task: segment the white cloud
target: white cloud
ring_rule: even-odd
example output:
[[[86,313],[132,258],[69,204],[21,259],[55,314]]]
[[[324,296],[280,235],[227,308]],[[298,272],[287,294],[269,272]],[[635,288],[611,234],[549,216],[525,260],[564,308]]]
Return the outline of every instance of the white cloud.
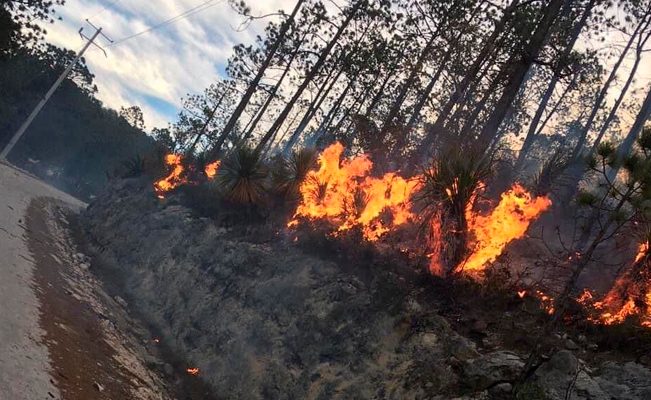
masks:
[[[189,93],[199,92],[219,78],[234,45],[240,43],[253,43],[257,34],[262,33],[267,20],[255,21],[243,31],[235,31],[243,19],[228,4],[226,0],[214,0],[209,8],[156,30],[111,46],[106,41],[100,40],[109,53],[107,58],[97,49],[89,49],[85,58],[91,70],[96,76],[99,98],[109,107],[117,109],[126,105],[139,105],[143,110],[148,127],[164,126],[174,117],[174,113],[156,107],[147,100],[152,98],[171,104],[178,110],[181,97]],[[204,3],[207,0],[185,0],[129,1],[67,0],[65,5],[57,9],[57,15],[63,19],[47,27],[48,33],[47,40],[56,45],[77,50],[84,44],[77,32],[82,25],[86,33],[90,34],[93,30],[84,22],[87,17],[96,25],[102,26],[106,34],[116,41],[142,31]],[[255,15],[262,15],[282,9],[289,13],[294,5],[294,0],[248,1]]]

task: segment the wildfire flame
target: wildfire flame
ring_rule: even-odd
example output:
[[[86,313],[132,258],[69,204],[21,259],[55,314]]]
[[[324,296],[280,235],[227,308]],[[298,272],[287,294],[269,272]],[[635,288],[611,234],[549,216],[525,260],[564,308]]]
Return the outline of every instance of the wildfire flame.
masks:
[[[185,169],[183,165],[181,156],[176,154],[167,154],[165,157],[165,163],[170,169],[169,175],[162,179],[154,183],[154,187],[156,194],[160,199],[164,198],[164,194],[187,182],[187,179],[183,176]]]
[[[519,184],[514,184],[511,189],[502,194],[498,204],[488,215],[480,215],[469,208],[466,212],[466,218],[468,222],[468,227],[474,240],[470,256],[463,262],[460,268],[466,271],[474,271],[483,270],[487,264],[495,260],[509,243],[524,236],[531,222],[550,207],[552,203],[548,196],[534,197]]]
[[[186,371],[189,374],[193,376],[197,376],[199,373],[199,368],[194,367],[192,368],[187,368]]]
[[[217,160],[210,163],[205,166],[204,171],[205,174],[208,179],[213,179],[216,175],[221,162],[220,160]]]
[[[634,263],[640,262],[640,261],[650,253],[650,245],[649,241],[645,241],[639,245],[638,252],[634,261]]]
[[[642,326],[651,327],[651,282],[648,278],[649,266],[645,263],[649,253],[649,241],[640,244],[631,269],[626,273],[619,277],[611,289],[602,300],[594,302],[591,293],[587,290],[576,300],[583,306],[594,311],[597,315],[589,318],[592,322],[605,325],[615,325],[623,323],[628,318],[634,316],[639,317]],[[586,293],[590,294],[589,298]]]
[[[372,161],[365,155],[355,157],[351,159],[342,159],[344,148],[342,144],[337,142],[329,146],[318,157],[319,170],[309,172],[299,188],[301,199],[289,227],[298,225],[298,216],[313,220],[326,219],[336,226],[336,233],[348,230],[356,226],[360,226],[366,240],[375,241],[392,228],[406,223],[414,219],[411,209],[410,198],[421,187],[417,178],[405,179],[394,173],[388,173],[379,178],[370,176],[373,165]],[[381,220],[380,215],[386,212],[391,216],[389,221]]]

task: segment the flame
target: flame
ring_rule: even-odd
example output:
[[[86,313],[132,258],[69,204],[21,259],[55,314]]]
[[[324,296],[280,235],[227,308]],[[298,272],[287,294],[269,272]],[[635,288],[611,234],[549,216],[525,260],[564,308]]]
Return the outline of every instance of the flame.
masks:
[[[164,194],[187,182],[187,179],[183,175],[185,169],[183,165],[181,156],[176,154],[167,154],[165,157],[165,163],[170,169],[169,175],[162,179],[154,183],[154,188],[156,193],[159,198],[164,198]]]
[[[370,176],[373,165],[372,161],[365,155],[342,160],[344,148],[341,143],[336,142],[325,149],[318,157],[319,169],[309,172],[300,186],[301,200],[292,219],[288,224],[288,228],[298,225],[298,218],[302,217],[313,220],[326,219],[336,226],[336,233],[348,230],[356,226],[360,227],[366,240],[375,241],[392,228],[406,223],[414,219],[410,201],[412,194],[416,192],[420,186],[418,178],[406,179],[394,173],[388,173],[379,178]],[[390,221],[383,221],[380,217],[385,211],[391,216]]]
[[[527,292],[526,290],[520,290],[522,291],[517,291],[517,294],[519,298],[524,298],[526,296]]]
[[[634,261],[634,263],[636,263],[640,261],[650,253],[650,245],[649,241],[645,241],[639,245],[638,252]]]
[[[531,222],[550,207],[552,203],[548,196],[534,197],[516,182],[511,189],[501,195],[500,203],[487,215],[478,215],[470,208],[465,212],[468,223],[469,231],[474,239],[474,245],[470,255],[459,267],[466,271],[474,271],[483,270],[487,264],[495,260],[509,243],[524,236]]]
[[[208,179],[213,179],[216,175],[221,162],[220,160],[216,160],[206,165],[204,169],[205,174]]]
[[[649,266],[647,258],[649,254],[649,241],[640,244],[632,266],[629,270],[618,278],[613,286],[603,299],[592,304],[592,309],[599,314],[589,319],[594,322],[607,325],[614,325],[623,323],[628,317],[635,316],[640,318],[641,325],[651,328],[651,281],[649,277]]]
[[[187,368],[186,371],[189,374],[193,376],[197,376],[199,373],[199,368],[194,367],[192,368]]]

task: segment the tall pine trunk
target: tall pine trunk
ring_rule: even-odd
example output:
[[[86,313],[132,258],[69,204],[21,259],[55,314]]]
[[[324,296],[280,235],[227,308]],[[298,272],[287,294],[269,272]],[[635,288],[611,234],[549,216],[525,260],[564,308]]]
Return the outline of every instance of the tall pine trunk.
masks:
[[[520,88],[531,65],[538,56],[543,47],[551,27],[556,19],[564,2],[563,0],[551,0],[547,6],[541,19],[533,33],[529,42],[524,50],[524,54],[518,57],[515,64],[511,68],[507,84],[482,130],[479,136],[479,146],[487,147],[495,137],[504,118],[511,106]]]
[[[257,89],[259,84],[278,49],[285,39],[286,33],[293,24],[295,17],[305,0],[298,0],[291,14],[287,20],[283,22],[278,36],[269,50],[265,59],[257,72],[255,77],[249,84],[246,91],[240,100],[234,111],[224,127],[217,141],[213,147],[212,152],[217,153],[220,151],[223,144],[230,133],[235,126],[240,116],[248,104],[251,98]]]
[[[630,38],[612,69],[610,74],[600,90],[589,115],[580,133],[579,139],[572,152],[572,158],[577,159],[581,156],[584,147],[587,140],[587,136],[595,119],[602,105],[611,86],[616,79],[617,73],[633,43],[643,25],[643,21],[637,25],[635,31],[631,34]]]
[[[326,47],[321,53],[318,59],[292,97],[281,113],[266,133],[261,139],[256,148],[258,152],[262,149],[285,121],[295,104],[300,98],[305,90],[321,69],[333,48],[343,33],[347,28],[357,13],[367,1],[363,0],[358,0],[353,7],[335,34]]]
[[[538,126],[539,125],[545,110],[555,90],[556,86],[560,79],[560,75],[558,71],[553,71],[552,77],[539,103],[538,107],[530,124],[521,149],[516,162],[516,171],[521,167],[528,152],[536,137],[536,133],[539,131]],[[573,27],[567,44],[559,58],[559,63],[562,67],[567,62],[577,40],[590,15],[595,4],[596,0],[591,0],[586,6],[580,20]]]

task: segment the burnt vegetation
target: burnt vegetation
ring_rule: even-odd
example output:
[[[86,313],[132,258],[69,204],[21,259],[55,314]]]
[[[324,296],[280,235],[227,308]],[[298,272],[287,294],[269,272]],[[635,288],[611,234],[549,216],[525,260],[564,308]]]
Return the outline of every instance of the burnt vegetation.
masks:
[[[538,386],[542,367],[560,347],[579,352],[590,362],[621,359],[651,362],[651,86],[640,73],[651,32],[651,2],[646,0],[442,1],[406,0],[295,1],[288,10],[278,12],[255,43],[236,45],[227,66],[227,77],[185,98],[177,120],[145,137],[142,114],[137,107],[123,108],[119,114],[103,108],[93,97],[92,74],[81,64],[62,90],[88,106],[83,109],[117,128],[93,142],[70,138],[80,149],[61,151],[61,163],[84,164],[77,158],[103,148],[89,171],[108,171],[109,188],[144,190],[143,213],[168,213],[187,206],[197,224],[210,223],[220,241],[238,241],[265,255],[257,245],[267,245],[284,257],[293,248],[353,270],[356,278],[433,310],[413,310],[395,326],[408,325],[412,335],[424,333],[433,314],[447,316],[456,330],[473,339],[481,350],[516,349],[528,355],[517,372],[478,388],[490,390],[502,383],[513,384],[504,396],[526,399],[550,396]],[[2,51],[3,83],[25,63],[53,75],[72,56],[69,52],[32,43],[39,39],[17,2],[6,1],[1,9],[17,28],[4,36],[15,38]],[[260,18],[244,2],[230,2],[245,22]],[[35,135],[16,158],[41,152]],[[47,20],[51,3],[27,2],[39,10],[35,17]],[[454,370],[472,371],[461,357],[447,366]],[[385,294],[372,293],[382,305],[391,307]],[[471,390],[458,381],[447,392]],[[0,110],[3,115],[18,113],[16,104]],[[623,45],[612,40],[612,31],[624,38]],[[311,330],[316,321],[300,320]],[[579,43],[604,42],[594,48]],[[367,343],[356,336],[350,343]]]

